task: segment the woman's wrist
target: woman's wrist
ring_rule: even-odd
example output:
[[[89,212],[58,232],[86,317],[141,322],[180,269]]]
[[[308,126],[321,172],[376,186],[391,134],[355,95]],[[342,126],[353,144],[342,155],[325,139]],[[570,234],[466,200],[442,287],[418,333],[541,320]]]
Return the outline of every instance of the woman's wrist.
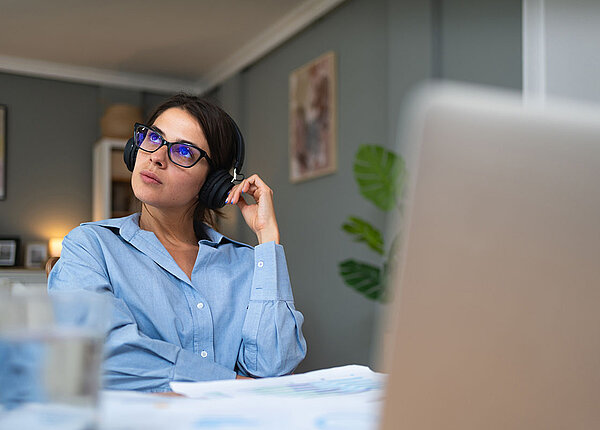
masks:
[[[267,243],[268,242],[273,241],[277,244],[281,243],[280,242],[280,238],[279,231],[277,225],[273,225],[275,226],[268,227],[257,232],[256,232],[259,244]]]

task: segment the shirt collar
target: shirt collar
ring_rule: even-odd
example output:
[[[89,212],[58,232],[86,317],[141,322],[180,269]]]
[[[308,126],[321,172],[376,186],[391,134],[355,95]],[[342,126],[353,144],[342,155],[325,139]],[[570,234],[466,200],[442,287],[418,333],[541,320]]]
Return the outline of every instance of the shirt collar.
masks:
[[[134,236],[141,231],[139,224],[140,213],[138,212],[125,217],[108,219],[99,221],[82,223],[81,225],[96,225],[119,230],[119,235],[127,241],[131,241]],[[205,231],[210,240],[203,239],[198,242],[200,244],[204,243],[212,246],[216,246],[223,243],[228,242],[251,248],[254,248],[252,246],[232,239],[225,236],[204,223],[203,224]]]

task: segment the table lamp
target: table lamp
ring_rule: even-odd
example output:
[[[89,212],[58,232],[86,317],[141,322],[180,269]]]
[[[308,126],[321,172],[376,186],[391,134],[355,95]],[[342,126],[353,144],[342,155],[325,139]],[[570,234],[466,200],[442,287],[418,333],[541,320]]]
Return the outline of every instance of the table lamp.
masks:
[[[51,238],[49,242],[49,249],[50,257],[60,257],[60,256],[62,249],[62,244],[63,238]]]

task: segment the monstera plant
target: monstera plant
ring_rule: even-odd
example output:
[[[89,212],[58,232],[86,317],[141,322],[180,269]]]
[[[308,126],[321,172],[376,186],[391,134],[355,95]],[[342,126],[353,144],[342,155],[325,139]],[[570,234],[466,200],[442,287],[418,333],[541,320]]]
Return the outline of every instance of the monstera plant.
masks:
[[[359,188],[360,194],[382,211],[388,212],[396,208],[400,210],[400,203],[405,181],[405,164],[402,157],[378,145],[368,144],[362,144],[356,154],[353,169],[355,178]],[[355,241],[364,243],[381,257],[381,265],[375,265],[349,258],[339,263],[339,272],[345,283],[368,298],[384,302],[386,298],[385,287],[389,256],[394,253],[395,246],[390,246],[387,252],[382,233],[369,222],[356,216],[349,216],[342,228],[353,237]],[[397,243],[397,237],[392,240]]]

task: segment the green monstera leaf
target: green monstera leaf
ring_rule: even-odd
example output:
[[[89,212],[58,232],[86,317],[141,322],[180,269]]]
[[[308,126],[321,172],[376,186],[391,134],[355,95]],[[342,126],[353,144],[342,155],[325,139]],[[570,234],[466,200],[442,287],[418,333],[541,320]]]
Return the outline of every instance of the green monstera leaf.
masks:
[[[406,171],[403,158],[378,145],[364,144],[359,146],[354,163],[354,173],[361,195],[384,211],[389,211],[395,208],[402,212],[401,200],[405,181]],[[384,242],[381,232],[367,221],[350,215],[341,228],[351,235],[355,241],[364,243],[371,249],[383,257],[382,267],[350,259],[343,261],[339,264],[339,272],[345,284],[370,299],[377,300],[383,302],[387,300],[385,288],[391,271],[390,264],[398,260],[398,252],[399,234],[393,241],[386,257]]]
[[[342,226],[343,230],[353,235],[356,242],[364,242],[373,250],[381,255],[384,255],[384,244],[381,232],[374,227],[368,222],[357,217],[350,216],[346,222]]]
[[[376,300],[383,300],[384,286],[382,282],[381,269],[370,264],[361,262],[351,259],[347,259],[339,264],[340,274],[346,284],[369,298]]]
[[[382,210],[387,211],[393,209],[395,205],[397,196],[402,193],[405,176],[405,167],[403,158],[399,157],[395,154],[378,145],[364,144],[360,146],[355,158],[354,171],[355,177],[358,184],[361,195],[373,203]]]

